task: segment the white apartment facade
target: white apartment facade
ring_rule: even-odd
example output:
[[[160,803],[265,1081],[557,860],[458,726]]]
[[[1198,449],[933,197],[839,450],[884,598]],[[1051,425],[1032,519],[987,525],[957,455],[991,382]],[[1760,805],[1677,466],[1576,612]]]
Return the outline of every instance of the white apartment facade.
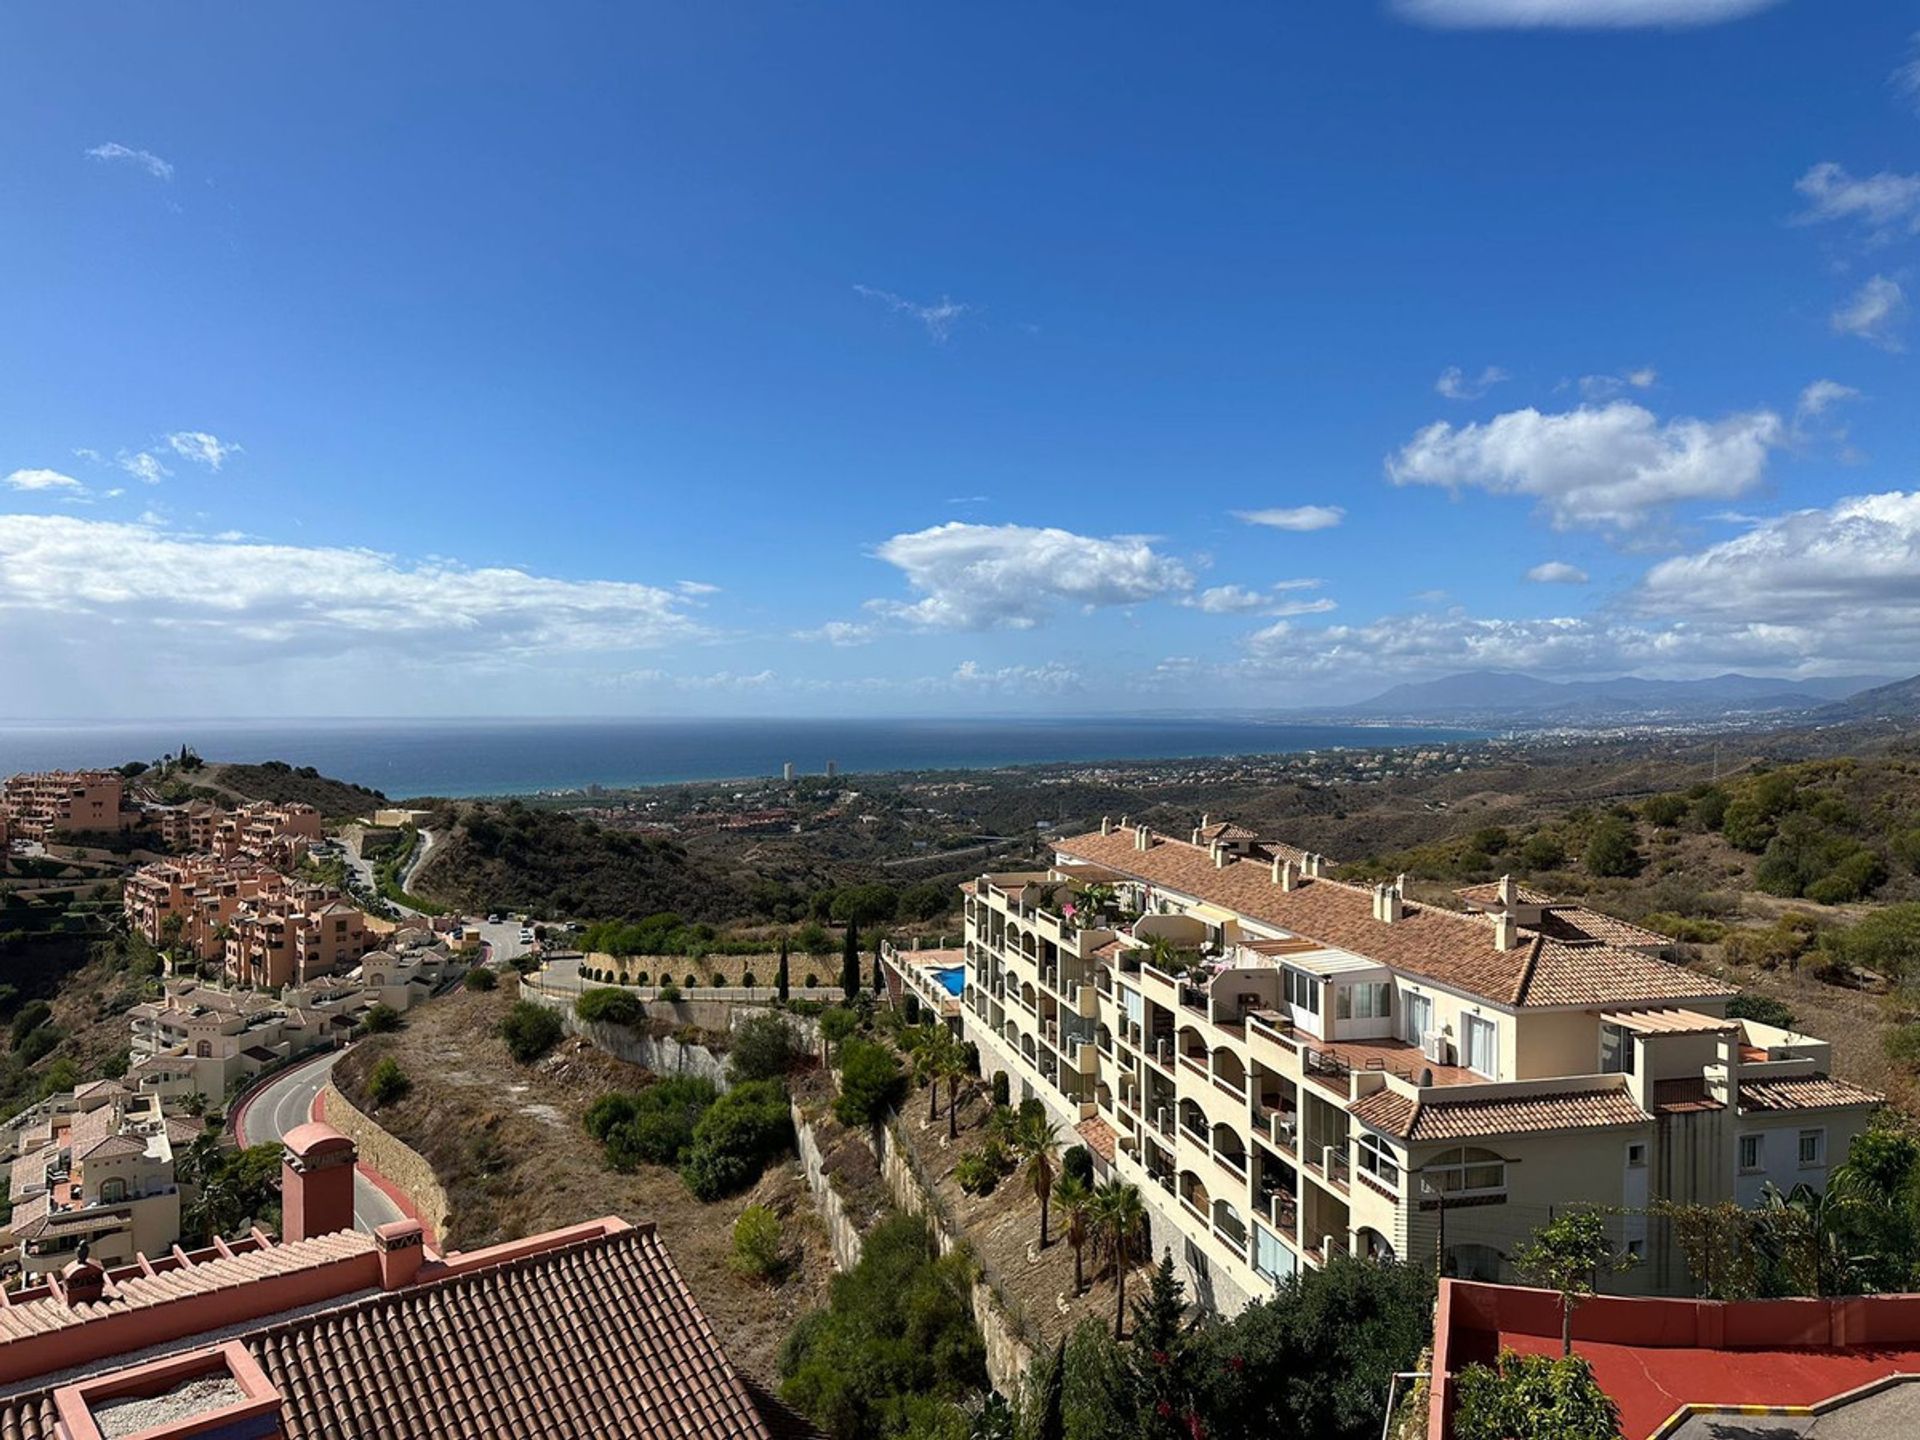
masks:
[[[1644,1258],[1622,1287],[1657,1292],[1683,1283],[1682,1263],[1660,1225],[1635,1212],[1653,1199],[1751,1202],[1765,1182],[1823,1185],[1880,1098],[1830,1076],[1825,1042],[1723,1015],[1734,991],[1655,956],[1661,936],[1503,884],[1463,891],[1466,912],[1412,902],[1401,885],[1343,884],[1323,857],[1262,840],[1237,826],[1205,824],[1181,839],[1104,821],[1101,831],[1060,841],[1046,870],[983,876],[967,888],[963,1024],[988,1073],[1004,1070],[1148,1198],[1156,1249],[1171,1247],[1201,1301],[1230,1312],[1334,1252],[1393,1256],[1476,1276],[1511,1276],[1511,1252],[1561,1205],[1594,1201],[1611,1207],[1615,1244]]]

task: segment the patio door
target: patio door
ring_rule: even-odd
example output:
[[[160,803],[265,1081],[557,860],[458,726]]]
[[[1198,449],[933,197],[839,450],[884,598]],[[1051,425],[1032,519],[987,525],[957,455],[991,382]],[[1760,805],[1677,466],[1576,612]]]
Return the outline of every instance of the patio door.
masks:
[[[1405,1039],[1411,1044],[1420,1045],[1432,1027],[1433,1005],[1431,997],[1408,992],[1405,998]]]

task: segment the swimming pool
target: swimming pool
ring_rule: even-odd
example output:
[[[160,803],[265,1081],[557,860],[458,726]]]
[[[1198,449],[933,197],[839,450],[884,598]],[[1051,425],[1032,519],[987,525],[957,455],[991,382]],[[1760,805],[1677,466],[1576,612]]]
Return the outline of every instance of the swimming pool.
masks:
[[[958,998],[964,995],[964,965],[934,969],[933,974],[945,990],[951,995]]]

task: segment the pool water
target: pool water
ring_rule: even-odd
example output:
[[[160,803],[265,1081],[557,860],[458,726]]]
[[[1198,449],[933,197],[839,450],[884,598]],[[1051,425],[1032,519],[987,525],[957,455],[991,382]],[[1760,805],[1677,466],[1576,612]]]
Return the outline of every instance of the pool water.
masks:
[[[964,996],[964,966],[954,966],[934,970],[934,974],[938,981],[949,994],[957,998]]]

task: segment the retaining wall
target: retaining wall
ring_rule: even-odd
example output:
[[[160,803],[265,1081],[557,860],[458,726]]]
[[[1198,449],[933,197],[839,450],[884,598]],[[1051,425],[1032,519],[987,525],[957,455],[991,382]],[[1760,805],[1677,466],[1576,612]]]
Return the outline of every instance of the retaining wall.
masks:
[[[429,1163],[417,1152],[393,1136],[370,1117],[353,1105],[330,1079],[323,1092],[325,1122],[355,1142],[361,1161],[401,1189],[413,1203],[420,1217],[445,1244],[452,1208]]]

